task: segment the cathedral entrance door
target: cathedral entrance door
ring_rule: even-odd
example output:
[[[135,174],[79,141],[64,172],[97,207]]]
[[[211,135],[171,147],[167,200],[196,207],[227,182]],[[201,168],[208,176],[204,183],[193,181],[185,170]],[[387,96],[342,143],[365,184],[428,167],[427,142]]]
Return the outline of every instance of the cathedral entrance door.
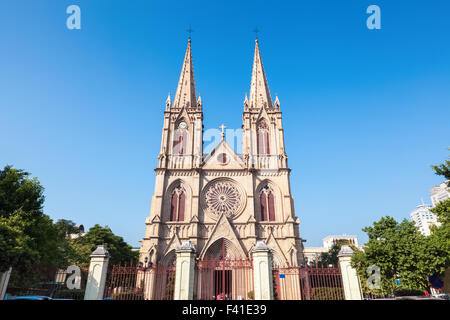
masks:
[[[219,257],[219,261],[218,265],[214,271],[214,289],[216,300],[226,300],[231,299],[232,290],[231,285],[232,287],[232,271],[227,264],[226,257],[227,256],[226,252],[225,241],[222,241],[221,255]]]
[[[252,261],[241,257],[231,242],[225,238],[221,238],[214,242],[208,249],[202,260],[197,261],[195,270],[196,274],[194,286],[194,299],[203,300],[240,300],[253,299],[253,270]]]
[[[231,279],[232,275],[232,270],[216,270],[214,271],[215,287],[214,289],[216,300],[228,300],[232,298],[231,294],[232,292],[232,287],[231,289],[232,283]]]

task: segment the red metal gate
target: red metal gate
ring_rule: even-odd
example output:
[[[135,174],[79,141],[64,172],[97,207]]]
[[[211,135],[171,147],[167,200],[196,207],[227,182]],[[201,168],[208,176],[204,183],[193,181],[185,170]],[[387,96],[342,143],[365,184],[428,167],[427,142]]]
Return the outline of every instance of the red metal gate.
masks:
[[[253,279],[253,270],[252,261],[247,259],[231,259],[206,259],[197,262],[195,270],[196,275],[195,279],[194,294],[194,299],[201,300],[245,300],[254,298]]]
[[[233,252],[229,252],[226,243],[226,239],[221,239],[221,242],[215,242],[221,246],[209,247],[214,249],[202,260],[197,262],[195,268],[194,299],[199,300],[250,300],[254,299],[253,272],[253,268],[252,261],[248,259],[232,258]]]
[[[311,300],[345,300],[344,295],[342,277],[340,268],[336,267],[323,267],[311,266],[307,268],[310,292],[308,294]]]
[[[170,267],[159,265],[155,267],[127,266],[113,266],[107,280],[105,291],[105,298],[115,300],[173,300],[174,293],[175,273],[175,267]]]
[[[280,300],[343,300],[344,296],[341,272],[339,268],[333,267],[328,267],[309,266],[305,267],[273,268],[274,286],[274,298]]]

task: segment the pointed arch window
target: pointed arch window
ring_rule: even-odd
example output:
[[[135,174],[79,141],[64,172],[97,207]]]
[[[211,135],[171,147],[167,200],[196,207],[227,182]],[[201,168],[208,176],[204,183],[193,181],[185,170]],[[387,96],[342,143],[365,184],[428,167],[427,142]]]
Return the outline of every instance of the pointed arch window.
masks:
[[[186,153],[186,145],[188,132],[187,130],[187,126],[186,122],[182,121],[178,124],[178,125],[174,133],[173,146],[173,154],[176,155],[185,155]]]
[[[181,186],[177,186],[173,191],[171,197],[170,219],[170,221],[184,221],[185,211],[185,204],[186,198],[184,190]]]
[[[273,190],[267,185],[265,186],[264,186],[260,194],[261,216],[261,221],[275,221],[275,207],[274,202],[275,202]]]
[[[258,123],[257,139],[258,141],[258,154],[261,155],[269,155],[270,153],[269,132],[269,128],[266,121],[263,120]]]

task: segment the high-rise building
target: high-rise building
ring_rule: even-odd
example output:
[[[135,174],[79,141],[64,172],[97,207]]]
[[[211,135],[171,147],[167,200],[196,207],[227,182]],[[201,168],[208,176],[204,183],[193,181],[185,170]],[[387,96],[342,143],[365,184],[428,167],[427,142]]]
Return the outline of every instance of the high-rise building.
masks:
[[[432,206],[428,204],[422,204],[417,206],[415,210],[413,210],[410,214],[411,220],[414,221],[419,230],[422,234],[427,236],[430,235],[430,226],[433,225],[438,225],[437,219],[436,215],[429,210],[433,207]]]
[[[450,189],[448,185],[448,184],[450,180],[440,184],[439,186],[434,186],[430,189],[430,193],[431,199],[433,206],[435,206],[440,202],[450,198]]]

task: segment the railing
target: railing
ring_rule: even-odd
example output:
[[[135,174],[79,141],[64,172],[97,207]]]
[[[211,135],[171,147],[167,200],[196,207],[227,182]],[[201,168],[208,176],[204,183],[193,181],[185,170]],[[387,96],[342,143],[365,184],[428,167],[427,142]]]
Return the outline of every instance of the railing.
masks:
[[[299,267],[277,268],[273,268],[274,290],[274,298],[278,300],[344,300],[344,295],[341,272],[339,268],[333,267],[326,267],[308,266],[306,267]]]
[[[175,273],[175,267],[170,267],[158,265],[155,267],[128,266],[113,266],[105,290],[105,298],[113,300],[173,300],[174,293]]]

